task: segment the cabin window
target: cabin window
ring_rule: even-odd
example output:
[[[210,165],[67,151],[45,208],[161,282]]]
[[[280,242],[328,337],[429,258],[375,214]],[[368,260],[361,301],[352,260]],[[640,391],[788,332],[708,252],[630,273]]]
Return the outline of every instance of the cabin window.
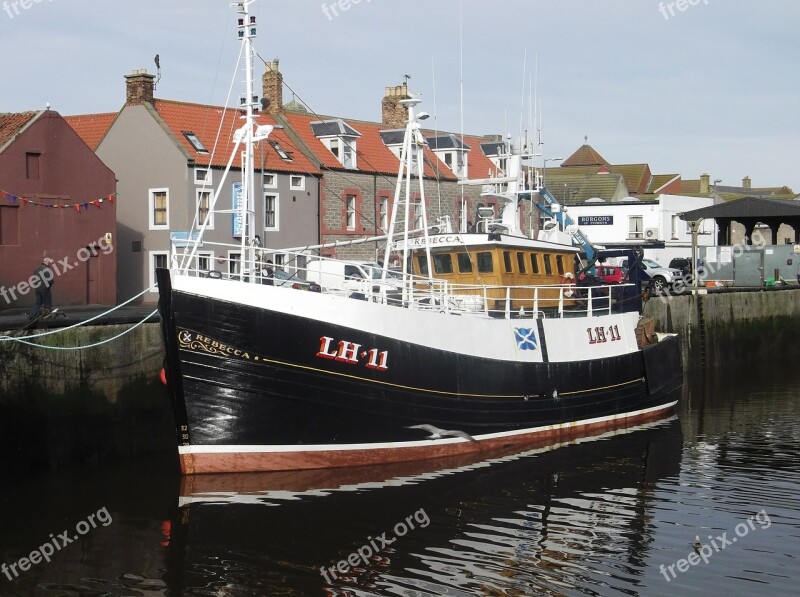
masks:
[[[505,272],[508,273],[512,273],[513,271],[512,265],[511,254],[509,251],[504,251],[503,256]]]
[[[525,262],[524,253],[520,252],[517,253],[518,272],[522,274],[526,274],[526,266]]]
[[[438,254],[433,256],[434,260],[434,269],[437,274],[453,274],[453,268],[452,259],[450,254]]]
[[[426,256],[423,255],[418,257],[418,263],[420,275],[428,275],[428,271],[427,260]]]
[[[545,274],[549,276],[553,274],[552,273],[551,256],[548,254],[544,254],[543,257],[544,262]]]
[[[481,273],[493,273],[493,267],[492,252],[477,252],[478,270]]]
[[[472,261],[470,255],[467,253],[458,253],[457,257],[459,273],[465,274],[472,273],[473,269]]]
[[[533,274],[539,274],[540,272],[538,254],[534,253],[531,253],[530,256],[531,265]]]
[[[561,255],[557,255],[556,258],[556,265],[558,274],[563,276],[564,275],[564,271],[563,256]]]

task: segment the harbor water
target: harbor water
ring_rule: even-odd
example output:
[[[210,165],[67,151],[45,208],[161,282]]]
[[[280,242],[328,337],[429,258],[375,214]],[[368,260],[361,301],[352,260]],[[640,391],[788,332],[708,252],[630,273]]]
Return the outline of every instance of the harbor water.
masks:
[[[554,448],[539,447],[523,454],[497,454],[485,462],[444,462],[423,466],[302,473],[180,477],[173,453],[3,479],[0,527],[0,595],[42,596],[271,595],[795,595],[800,576],[800,368],[792,358],[728,370],[705,371],[688,376],[675,417],[639,428],[615,432]]]

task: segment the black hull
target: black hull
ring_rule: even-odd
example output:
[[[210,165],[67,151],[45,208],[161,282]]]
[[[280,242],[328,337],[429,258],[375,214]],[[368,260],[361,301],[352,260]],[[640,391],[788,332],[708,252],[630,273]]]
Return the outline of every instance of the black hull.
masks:
[[[610,427],[621,414],[654,412],[672,403],[682,380],[677,341],[671,337],[642,351],[592,361],[525,363],[474,357],[406,342],[312,319],[171,290],[163,274],[159,280],[162,291],[161,307],[169,362],[170,388],[179,425],[179,437],[183,446],[288,446],[370,446],[426,440],[429,433],[408,427],[423,424],[462,432],[478,439],[499,440],[506,436],[579,421],[596,426],[608,421]],[[392,355],[391,367],[378,370],[321,357],[325,338],[345,339],[362,347],[379,347]]]

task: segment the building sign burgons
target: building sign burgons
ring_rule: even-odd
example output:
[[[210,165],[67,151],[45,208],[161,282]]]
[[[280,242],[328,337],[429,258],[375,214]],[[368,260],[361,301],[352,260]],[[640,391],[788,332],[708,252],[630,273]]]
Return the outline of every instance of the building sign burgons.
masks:
[[[609,215],[600,215],[596,216],[578,216],[578,226],[599,225],[613,225],[613,216]]]

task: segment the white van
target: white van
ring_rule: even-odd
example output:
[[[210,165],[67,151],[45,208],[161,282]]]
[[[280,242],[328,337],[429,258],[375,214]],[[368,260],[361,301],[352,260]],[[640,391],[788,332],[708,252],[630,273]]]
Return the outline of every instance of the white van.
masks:
[[[331,291],[341,290],[347,292],[369,292],[372,285],[372,292],[378,292],[384,269],[376,262],[360,261],[341,261],[334,259],[324,259],[322,260],[308,260],[306,267],[306,280],[320,285],[323,289]],[[390,272],[387,276],[387,283],[394,287],[400,286],[400,281],[394,272]]]

